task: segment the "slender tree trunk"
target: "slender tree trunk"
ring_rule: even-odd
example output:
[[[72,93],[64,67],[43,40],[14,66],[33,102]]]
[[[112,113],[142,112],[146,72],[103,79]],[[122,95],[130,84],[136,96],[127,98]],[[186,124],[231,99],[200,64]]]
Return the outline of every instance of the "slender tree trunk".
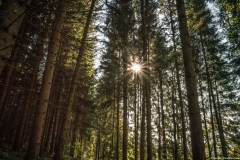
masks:
[[[99,151],[99,137],[100,139],[99,134],[99,122],[97,119],[97,130],[96,141],[95,152],[95,156],[94,160],[98,160],[99,158],[99,153],[98,155]]]
[[[42,79],[42,83],[40,91],[40,96],[38,105],[35,114],[35,116],[33,124],[33,129],[31,134],[30,141],[28,148],[28,151],[25,159],[28,160],[34,160],[38,158],[40,148],[43,131],[44,124],[47,110],[50,93],[52,84],[54,70],[55,68],[56,61],[58,54],[60,42],[59,42],[61,35],[60,31],[64,16],[65,12],[57,12],[54,24],[55,28],[53,30],[50,42],[48,54],[47,58],[47,62],[45,68]],[[63,0],[59,3],[58,11],[59,10],[63,10],[65,5],[65,1]]]
[[[158,90],[159,89],[157,92],[158,102],[157,100],[158,104],[157,108],[158,118],[158,159],[160,160],[162,156],[162,150],[161,135],[161,119],[160,104],[160,96],[158,92],[159,92],[160,88],[159,86]]]
[[[211,149],[209,140],[208,131],[206,117],[206,108],[203,106],[205,106],[204,103],[203,95],[201,83],[200,84],[200,88],[201,98],[203,110],[204,121],[204,125],[206,134],[207,145],[208,147],[209,157],[212,157]]]
[[[17,58],[19,56],[18,51],[19,51],[19,47],[17,46],[13,49],[12,54],[10,58],[11,61],[5,66],[4,70],[6,74],[4,75],[3,76],[2,84],[4,85],[0,85],[0,110],[3,106],[3,105],[7,92],[7,91],[9,84],[10,80],[14,67],[16,63],[14,62]],[[21,35],[18,36],[21,37],[22,37],[22,33]],[[0,114],[0,120],[2,116]],[[2,73],[4,73],[3,71]]]
[[[222,153],[224,158],[225,157],[226,159],[227,155],[227,151],[226,150],[224,137],[222,127],[219,116],[219,112],[217,107],[215,97],[213,93],[213,89],[211,80],[209,72],[207,60],[206,53],[203,41],[202,32],[200,32],[201,45],[204,59],[206,72],[207,78],[208,83],[209,81],[210,92],[209,94],[211,95],[213,103],[213,106],[215,111],[215,115],[218,127],[219,134],[220,136],[220,140],[222,148]]]
[[[143,105],[143,109],[144,109],[142,113],[144,117],[143,118],[142,116],[143,120],[145,120],[145,108],[146,106],[147,116],[146,114],[147,120],[147,160],[151,160],[152,158],[152,144],[151,125],[151,113],[150,94],[150,86],[149,69],[147,65],[146,71],[147,69],[147,74],[146,72],[147,77],[144,77],[143,82],[143,100],[144,98]],[[141,0],[141,14],[142,22],[141,20],[142,32],[142,47],[143,52],[142,54],[144,61],[144,63],[149,63],[148,60],[148,55],[149,57],[147,50],[148,45],[147,42],[147,32],[146,21],[147,15],[146,10],[148,2],[147,0]],[[142,155],[141,158],[144,158],[144,155]],[[145,127],[144,125],[143,127]]]
[[[70,156],[74,158],[76,157],[74,157],[74,153],[76,146],[75,148],[77,140],[78,127],[79,119],[80,115],[77,113],[76,112],[75,119],[73,130],[72,139],[70,152]]]
[[[215,132],[214,119],[213,115],[212,102],[210,92],[209,85],[209,81],[208,84],[208,88],[209,96],[208,94],[209,98],[209,102],[210,114],[211,119],[212,133],[213,146],[214,150],[214,157],[218,158],[217,157],[217,152],[216,141]]]
[[[183,148],[184,160],[187,160],[188,158],[187,149],[188,151],[187,146],[186,133],[185,118],[184,109],[182,97],[182,92],[181,85],[180,81],[179,68],[177,60],[177,56],[175,56],[175,60],[176,72],[177,80],[178,90],[179,102],[181,113],[181,118],[182,132],[183,144]]]
[[[27,116],[29,108],[31,104],[31,100],[34,92],[33,90],[37,79],[40,62],[40,58],[39,61],[37,64],[35,64],[33,71],[32,70],[33,76],[29,85],[30,87],[30,89],[27,95],[25,105],[24,104],[22,113],[23,112],[20,119],[20,123],[18,125],[17,129],[16,134],[12,148],[12,150],[17,151],[21,148],[21,142],[23,138],[23,136],[25,124],[27,120]],[[37,55],[41,55],[43,52],[43,43],[42,46],[39,47],[39,54]]]
[[[164,106],[163,97],[163,81],[162,76],[162,72],[161,70],[159,74],[160,86],[160,97],[161,103],[160,101],[161,107],[161,114],[162,120],[161,118],[162,122],[161,120],[162,128],[162,140],[163,138],[162,143],[163,149],[162,158],[165,160],[167,159],[167,145],[166,140],[166,136],[165,117],[164,108],[163,104]]]
[[[210,90],[209,94],[211,95],[214,109],[215,111],[215,115],[218,127],[219,134],[220,136],[220,140],[222,148],[222,151],[223,157],[227,157],[227,154],[225,146],[224,135],[223,135],[221,123],[219,119],[219,114],[217,113],[219,113],[216,103],[215,96],[214,96],[212,84],[209,72],[207,60],[206,54],[203,41],[202,32],[200,32],[201,44],[204,60],[206,72],[208,84],[209,84],[209,92]],[[215,156],[217,156],[216,154]]]
[[[3,76],[2,85],[0,85],[0,125],[3,118],[5,108],[4,107],[4,102],[6,99],[7,92],[9,88],[9,83],[10,85],[11,78],[14,68],[15,64],[14,59],[15,61],[19,55],[18,54],[18,47],[15,47],[13,50],[12,54],[10,58],[12,60],[9,64],[9,65],[7,64],[4,69],[2,73],[4,74]]]
[[[61,129],[55,154],[53,159],[56,160],[60,160],[63,158],[64,144],[66,143],[67,133],[69,132],[70,128],[70,124],[71,108],[73,103],[75,91],[76,87],[78,83],[77,82],[79,78],[79,74],[81,66],[82,57],[84,54],[86,42],[88,31],[91,21],[93,13],[93,10],[95,6],[96,0],[92,0],[86,22],[84,29],[78,56],[77,59],[76,66],[74,72],[73,77],[71,81],[70,87],[70,91],[66,106],[65,112],[63,116],[62,126]]]
[[[52,153],[50,154],[54,153],[54,148],[56,140],[57,136],[56,138],[57,132],[58,121],[59,117],[58,119],[59,115],[59,109],[56,107],[54,107],[54,117],[53,115],[54,120],[52,133],[51,137],[51,141],[50,146],[49,153]]]
[[[126,74],[127,74],[128,64],[128,51],[127,47],[128,43],[128,34],[129,30],[125,27],[129,24],[126,23],[126,19],[125,19],[128,15],[129,14],[128,11],[129,6],[128,5],[129,0],[121,0],[121,16],[122,16],[120,20],[122,26],[121,27],[122,31],[121,29],[122,35],[121,34],[122,46],[122,55],[123,69],[123,73]],[[128,96],[128,77],[125,77],[123,80],[123,85],[122,83],[123,91],[123,134],[122,151],[122,160],[127,160],[128,144]]]
[[[137,74],[135,74],[134,77],[134,83],[133,81],[134,85],[134,122],[135,134],[134,139],[135,137],[134,144],[135,142],[134,147],[134,159],[137,160],[138,160],[138,121],[137,106],[137,83],[136,85],[137,81]]]
[[[115,146],[114,147],[115,135],[115,129],[114,131],[115,127],[115,122],[116,108],[116,88],[114,83],[114,92],[113,90],[114,94],[113,92],[114,96],[113,94],[114,100],[113,108],[112,117],[112,127],[111,131],[112,129],[112,133],[111,137],[112,136],[111,151],[111,156],[110,154],[109,159],[115,159],[115,155],[114,151],[115,152],[114,148]],[[115,75],[114,76],[115,78]]]
[[[177,114],[176,111],[175,106],[177,108],[177,104],[176,106],[173,104],[175,104],[175,100],[173,99],[175,99],[174,90],[175,90],[174,83],[174,79],[173,77],[172,84],[172,110],[173,114],[172,112],[173,122],[173,133],[174,145],[173,149],[174,147],[174,155],[173,153],[174,160],[177,160],[178,158],[178,148],[177,133],[177,125],[176,118]]]
[[[17,0],[5,0],[1,6],[0,11],[0,17],[1,21],[0,26],[0,36],[1,34],[0,43],[0,75],[1,73],[3,68],[5,64],[5,60],[10,56],[11,52],[13,46],[21,25],[27,8],[31,2],[32,0],[21,1]]]
[[[202,128],[200,110],[198,99],[195,74],[193,62],[192,53],[190,46],[189,34],[188,33],[187,22],[184,3],[184,0],[177,0],[177,7],[178,17],[180,32],[180,37],[182,45],[183,58],[184,62],[185,74],[186,83],[187,91],[188,104],[189,112],[190,126],[192,150],[192,156],[193,160],[204,160],[205,158],[205,153],[204,148],[205,150],[204,141]]]
[[[150,84],[150,80],[149,80],[145,83],[147,83],[146,89],[147,87],[146,100],[147,116],[147,160],[152,160],[153,153],[152,152],[152,134],[151,127],[152,129],[151,122],[151,110],[150,95],[150,91],[151,89]]]
[[[120,86],[119,81],[119,73],[118,71],[118,76],[117,91],[117,120],[116,133],[117,131],[116,135],[117,133],[116,142],[116,160],[119,160],[119,141],[120,137],[118,136],[120,136],[119,132],[120,124],[119,126],[120,111],[120,103],[119,105],[120,101],[120,88],[119,84]]]
[[[127,117],[128,113],[128,96],[127,98],[128,94],[128,83],[127,76],[123,81],[123,144],[122,149],[123,153],[122,160],[127,160],[128,141],[128,115]],[[127,70],[128,58],[126,49],[124,49],[123,54],[123,65],[124,73],[127,74]]]
[[[53,129],[52,134],[51,138],[52,137],[51,141],[50,148],[49,152],[52,153],[54,152],[54,148],[56,143],[57,143],[58,135],[58,131],[60,127],[59,127],[61,123],[60,124],[61,120],[61,117],[60,119],[61,114],[60,109],[62,105],[63,107],[62,101],[61,103],[60,99],[63,99],[62,87],[64,82],[64,78],[61,74],[57,76],[59,77],[59,83],[57,88],[55,89],[57,93],[56,97],[55,97],[57,101],[56,106],[54,106],[53,111],[54,109],[54,114],[53,119],[54,117]]]
[[[216,90],[217,104],[218,106],[217,109],[218,107],[219,121],[220,132],[222,133],[219,133],[223,136],[220,136],[222,144],[222,149],[223,157],[227,157],[226,158],[228,157],[228,153],[227,152],[225,138],[223,130],[222,120],[220,107],[220,103],[219,98],[218,89],[216,81],[216,77],[214,82]],[[213,68],[215,74],[215,70],[213,66]]]
[[[140,160],[145,160],[145,116],[146,118],[145,109],[146,108],[145,101],[145,97],[144,95],[146,94],[146,90],[145,83],[143,84],[142,95],[142,112],[141,116],[142,114],[141,119],[141,130],[140,145]]]

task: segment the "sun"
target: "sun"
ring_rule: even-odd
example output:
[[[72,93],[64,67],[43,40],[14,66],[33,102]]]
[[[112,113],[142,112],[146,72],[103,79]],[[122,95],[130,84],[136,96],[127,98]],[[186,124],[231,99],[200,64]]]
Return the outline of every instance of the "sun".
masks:
[[[141,70],[141,66],[138,64],[134,63],[131,68],[134,72],[139,72]]]

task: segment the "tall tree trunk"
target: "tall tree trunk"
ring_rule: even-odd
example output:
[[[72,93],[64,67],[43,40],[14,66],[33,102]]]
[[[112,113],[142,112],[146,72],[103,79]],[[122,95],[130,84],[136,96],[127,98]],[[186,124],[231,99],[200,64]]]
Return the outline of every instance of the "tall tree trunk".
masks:
[[[48,52],[47,61],[43,75],[42,79],[42,83],[40,91],[40,96],[37,108],[36,109],[35,116],[33,124],[33,129],[31,134],[30,141],[28,148],[27,154],[25,159],[28,160],[34,160],[38,158],[40,148],[44,125],[47,110],[50,93],[52,84],[53,76],[54,71],[59,49],[61,33],[60,32],[65,13],[66,12],[57,12],[56,15],[54,25],[54,29],[53,29],[51,38]],[[59,2],[58,10],[64,10],[65,4],[66,2],[63,0]]]
[[[205,67],[207,78],[208,94],[209,98],[210,112],[211,116],[212,132],[213,140],[214,152],[214,156],[217,158],[218,157],[217,152],[216,142],[215,131],[214,120],[212,106],[214,106],[214,96],[212,96],[212,89],[211,80],[210,78],[208,66],[206,56],[205,50],[203,42],[202,33],[200,32],[201,45],[203,54]],[[218,123],[218,116],[216,118]],[[216,114],[216,109],[215,112]]]
[[[189,112],[190,126],[192,150],[192,156],[193,160],[204,160],[205,158],[205,150],[203,134],[201,122],[201,117],[199,104],[198,99],[195,74],[193,62],[192,53],[190,46],[189,34],[188,33],[187,22],[184,3],[184,0],[177,0],[177,7],[178,17],[180,32],[180,37],[182,45],[183,58],[184,62],[185,75],[187,91],[188,105]]]
[[[161,110],[161,114],[162,120],[161,118],[162,130],[162,140],[163,138],[162,142],[163,150],[162,157],[163,159],[167,159],[167,150],[166,135],[165,119],[164,107],[163,96],[163,81],[162,72],[161,70],[159,74],[160,88],[160,98],[161,102],[160,100]]]
[[[159,96],[160,85],[157,92],[157,99],[158,97],[157,103],[158,103],[157,107],[158,121],[158,127],[157,125],[158,129],[158,159],[160,160],[162,156],[162,150],[161,135],[161,119],[160,104],[160,94]]]
[[[29,91],[27,95],[25,105],[23,107],[22,114],[20,119],[20,123],[18,125],[17,129],[16,134],[12,148],[12,150],[17,151],[21,148],[21,142],[23,138],[24,128],[25,124],[27,120],[27,116],[29,108],[30,108],[31,102],[32,97],[34,92],[34,87],[37,79],[40,62],[40,58],[38,60],[38,61],[35,65],[33,70],[32,73],[33,76],[31,80],[29,85],[30,87]],[[39,57],[43,54],[43,43],[40,44],[38,49],[39,53],[38,52]]]
[[[78,113],[76,113],[75,118],[73,129],[72,138],[71,144],[70,155],[71,157],[75,158],[74,155],[75,150],[76,146],[77,138],[78,129],[79,131],[78,127],[80,116]]]
[[[4,70],[2,73],[3,75],[4,73],[2,83],[4,85],[0,85],[0,110],[2,109],[3,105],[3,103],[5,99],[7,92],[7,91],[11,77],[12,73],[16,63],[15,62],[15,61],[19,55],[19,47],[17,46],[15,46],[12,52],[10,59],[11,60],[8,64],[6,63]],[[22,34],[17,35],[20,37],[22,37]],[[3,115],[0,115],[0,120],[2,116]],[[4,74],[5,73],[7,74]]]
[[[176,70],[177,84],[178,95],[179,99],[179,103],[181,110],[181,116],[182,132],[183,144],[183,148],[184,160],[186,160],[188,159],[187,150],[187,145],[186,134],[185,119],[182,96],[182,92],[180,80],[179,69],[179,65],[177,61],[177,49],[175,37],[175,30],[172,12],[170,5],[170,0],[168,0],[170,13],[171,24],[172,36],[173,43],[174,47],[174,51],[175,55],[174,57]]]
[[[149,76],[148,59],[148,54],[147,47],[148,49],[147,38],[147,26],[146,22],[147,16],[147,12],[148,0],[141,0],[141,16],[142,20],[141,23],[142,29],[141,33],[142,39],[142,48],[143,52],[142,54],[144,61],[147,65],[146,70],[146,75],[147,75],[143,80],[143,88],[144,86],[143,93],[143,97],[145,100],[143,107],[144,109],[146,106],[147,116],[146,114],[147,119],[147,160],[151,160],[152,158],[152,144],[151,125],[151,113],[150,94],[150,80]],[[145,116],[145,113],[143,113],[144,114]],[[141,158],[143,158],[142,156]]]
[[[1,21],[0,26],[0,36],[1,34],[0,42],[1,46],[0,47],[0,75],[5,64],[5,60],[10,56],[11,52],[13,46],[21,25],[27,8],[31,2],[32,0],[21,1],[17,0],[5,0],[1,6],[0,11],[0,17]]]
[[[63,116],[62,126],[61,129],[55,154],[53,159],[56,160],[61,160],[63,157],[64,145],[66,142],[67,135],[70,129],[70,124],[71,108],[74,100],[75,90],[78,83],[77,82],[79,78],[79,73],[81,68],[81,64],[82,58],[84,54],[87,36],[93,13],[93,10],[95,6],[96,0],[92,0],[86,22],[84,29],[78,56],[77,59],[76,65],[73,76],[71,82],[70,86],[70,90],[66,106],[64,115]]]
[[[134,79],[134,83],[133,81],[134,85],[134,130],[135,128],[134,135],[134,139],[135,137],[134,144],[134,159],[137,160],[138,160],[138,115],[137,111],[138,113],[137,108],[137,75],[135,72]]]
[[[120,1],[121,5],[121,17],[120,21],[121,25],[121,29],[122,35],[121,34],[122,46],[122,54],[123,70],[123,74],[127,74],[128,66],[128,47],[127,49],[128,43],[128,35],[129,30],[126,26],[130,25],[127,22],[126,17],[128,17],[129,5],[127,4],[131,1],[127,0],[122,0]],[[123,89],[123,133],[122,152],[122,160],[127,160],[128,144],[128,77],[124,77],[122,85]]]
[[[95,160],[99,160],[100,156],[100,142],[101,144],[100,140],[101,142],[100,137],[101,139],[100,134],[100,129],[99,120],[97,120],[97,132],[96,143],[95,156]]]
[[[215,132],[214,119],[213,114],[212,103],[210,91],[209,82],[207,82],[208,84],[208,90],[209,94],[208,92],[209,99],[209,103],[210,113],[211,123],[212,129],[211,127],[212,133],[213,146],[214,150],[214,157],[218,158],[217,157],[217,153],[216,140]]]
[[[12,74],[16,63],[14,62],[17,58],[19,56],[18,51],[19,51],[18,49],[20,48],[16,47],[15,47],[12,52],[12,54],[10,58],[12,61],[4,67],[4,69],[2,73],[3,75],[2,85],[0,85],[0,125],[3,118],[5,108],[4,107],[4,102],[6,99],[7,92],[9,88],[9,86],[11,79]]]
[[[127,82],[128,84],[127,76],[123,81],[123,140],[122,151],[123,153],[122,160],[127,160],[128,141],[128,100],[127,102],[128,98],[128,89]],[[128,54],[127,56],[126,46],[123,52],[123,66],[124,74],[127,74]]]
[[[200,86],[201,100],[203,109],[204,123],[205,130],[206,134],[207,145],[208,147],[209,157],[212,157],[211,149],[209,140],[208,131],[206,117],[206,108],[203,106],[205,106],[204,103],[203,95],[201,83],[200,82]]]
[[[120,136],[119,131],[120,125],[119,123],[120,119],[119,121],[120,115],[120,86],[119,79],[120,75],[119,77],[119,73],[118,71],[118,76],[117,91],[117,118],[116,133],[117,131],[116,135],[117,133],[116,142],[116,150],[115,148],[116,152],[116,160],[119,160],[119,141],[120,137],[118,136]]]
[[[205,50],[202,36],[202,33],[200,32],[201,43],[204,59],[206,71],[207,79],[209,85],[208,88],[209,86],[209,91],[212,98],[212,101],[215,112],[216,122],[217,120],[218,131],[220,136],[220,140],[222,148],[222,151],[223,157],[227,157],[227,153],[225,143],[222,127],[221,121],[219,117],[219,111],[216,104],[215,96],[214,96],[212,84],[209,72],[208,67],[207,59]],[[216,154],[215,156],[217,156]]]
[[[175,88],[174,83],[174,78],[171,79],[173,79],[172,82],[172,110],[173,114],[172,112],[173,122],[173,133],[174,145],[173,149],[174,147],[174,152],[173,154],[174,160],[177,160],[178,158],[178,148],[177,133],[177,121],[176,123],[177,119],[176,121],[177,113],[176,114],[177,110],[176,112],[177,108],[177,103],[175,107],[174,103],[175,105],[175,99],[174,101],[175,97],[174,92]],[[173,73],[172,74],[173,76]],[[176,107],[176,110],[175,108]]]
[[[141,121],[141,130],[140,145],[140,160],[145,160],[145,129],[146,131],[145,126],[145,116],[146,118],[145,107],[146,109],[145,100],[146,89],[145,82],[142,87],[142,106]]]
[[[211,89],[209,89],[210,93],[209,94],[211,95],[214,109],[215,111],[215,115],[218,127],[219,134],[220,136],[220,140],[222,148],[222,151],[223,157],[227,158],[227,154],[226,150],[224,137],[221,123],[219,116],[219,112],[217,107],[215,97],[213,91],[212,82],[210,77],[208,65],[207,60],[206,53],[203,40],[202,33],[203,32],[200,32],[200,36],[201,44],[204,60],[205,68],[206,70],[207,80],[209,84],[209,86],[207,86]],[[215,156],[217,156],[216,154]]]
[[[150,82],[150,77],[149,79],[149,80],[146,81],[147,84],[146,89],[147,89],[146,93],[147,91],[146,96],[146,101],[147,117],[147,160],[152,160],[153,153],[152,152],[152,134],[151,127],[152,129],[151,120],[151,110],[150,95],[150,89],[151,91]],[[147,74],[148,76],[149,77],[151,76],[148,74]],[[148,71],[147,72],[150,70],[148,68]]]
[[[223,130],[222,119],[221,113],[220,106],[219,96],[218,89],[216,81],[216,77],[214,80],[214,82],[216,91],[217,103],[218,108],[217,106],[219,118],[219,123],[220,131],[219,131],[221,135],[220,137],[221,139],[222,145],[222,149],[223,157],[228,157],[228,153],[227,152],[225,138]],[[215,69],[213,65],[214,74],[215,73]]]

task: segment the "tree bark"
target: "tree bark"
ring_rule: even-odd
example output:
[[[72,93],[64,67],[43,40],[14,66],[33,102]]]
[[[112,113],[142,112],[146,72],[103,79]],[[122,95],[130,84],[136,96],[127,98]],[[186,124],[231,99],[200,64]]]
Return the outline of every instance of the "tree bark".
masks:
[[[160,100],[161,110],[161,114],[162,120],[161,118],[162,130],[162,146],[163,150],[162,157],[163,159],[167,159],[167,148],[166,137],[165,116],[164,110],[163,106],[164,108],[163,95],[163,83],[162,72],[161,70],[159,74],[160,88]]]
[[[197,91],[195,74],[193,62],[192,53],[190,46],[189,34],[188,33],[187,22],[184,3],[184,0],[177,0],[177,7],[178,17],[180,32],[180,37],[182,45],[183,58],[184,62],[185,76],[187,91],[188,104],[190,123],[191,140],[192,144],[192,156],[193,160],[204,160],[205,158],[205,150],[203,134],[201,120],[200,109],[198,99]]]

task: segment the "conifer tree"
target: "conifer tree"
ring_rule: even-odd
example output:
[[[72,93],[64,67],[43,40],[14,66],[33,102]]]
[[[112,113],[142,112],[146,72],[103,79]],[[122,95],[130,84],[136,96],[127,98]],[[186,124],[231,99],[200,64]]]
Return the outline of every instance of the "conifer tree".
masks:
[[[177,8],[179,25],[180,31],[180,35],[182,46],[183,58],[184,62],[185,74],[188,102],[189,113],[190,123],[191,138],[192,146],[192,156],[194,160],[201,160],[205,159],[204,143],[202,127],[201,120],[200,109],[198,100],[196,79],[194,71],[194,66],[192,60],[192,55],[190,45],[189,36],[187,25],[187,21],[186,17],[184,1],[182,0],[177,0]]]

